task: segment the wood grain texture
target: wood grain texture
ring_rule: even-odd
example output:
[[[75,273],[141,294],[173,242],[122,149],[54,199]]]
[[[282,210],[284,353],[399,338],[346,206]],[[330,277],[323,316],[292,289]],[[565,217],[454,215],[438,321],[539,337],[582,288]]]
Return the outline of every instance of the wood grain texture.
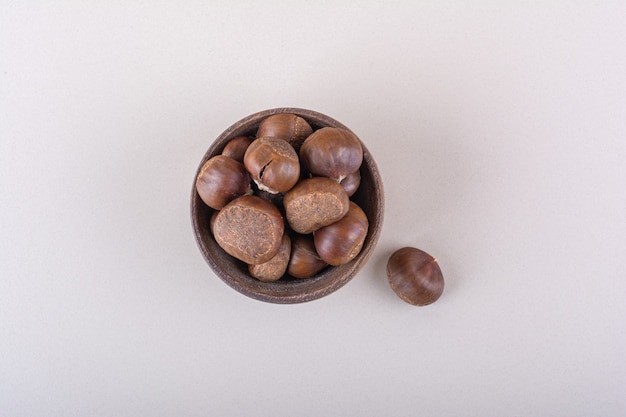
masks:
[[[203,256],[213,271],[228,285],[237,291],[247,296],[260,301],[282,304],[290,304],[306,302],[321,298],[336,291],[356,276],[370,258],[376,246],[382,229],[384,214],[384,194],[383,183],[375,161],[365,145],[361,140],[363,151],[363,163],[360,169],[361,177],[361,184],[358,191],[352,196],[352,200],[361,207],[368,217],[370,227],[361,252],[349,263],[339,266],[326,268],[315,277],[299,280],[281,280],[274,282],[262,282],[250,276],[246,264],[233,258],[224,252],[215,241],[210,230],[210,220],[213,210],[203,203],[196,191],[194,176],[191,197],[191,216],[193,229],[198,246]],[[225,145],[233,138],[243,135],[254,136],[262,120],[273,114],[286,113],[296,114],[309,122],[314,130],[327,126],[350,129],[327,115],[310,110],[295,108],[277,108],[259,112],[246,117],[235,123],[224,131],[211,145],[203,157],[199,164],[196,176],[205,162],[213,156],[221,153]]]

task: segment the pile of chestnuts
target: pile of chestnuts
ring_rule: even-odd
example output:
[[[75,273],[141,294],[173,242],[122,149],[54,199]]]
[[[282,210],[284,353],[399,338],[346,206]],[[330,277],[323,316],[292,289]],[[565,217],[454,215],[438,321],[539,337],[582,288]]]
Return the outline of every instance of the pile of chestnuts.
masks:
[[[254,137],[240,136],[233,138],[225,145],[221,154],[212,157],[202,166],[196,179],[196,190],[202,201],[213,210],[210,222],[210,228],[216,242],[226,253],[247,264],[250,275],[263,282],[271,282],[283,279],[306,279],[314,276],[327,267],[345,264],[354,259],[361,250],[368,232],[369,224],[366,214],[351,198],[359,187],[363,150],[359,139],[349,130],[333,127],[324,127],[314,130],[307,120],[295,114],[278,113],[262,120]]]

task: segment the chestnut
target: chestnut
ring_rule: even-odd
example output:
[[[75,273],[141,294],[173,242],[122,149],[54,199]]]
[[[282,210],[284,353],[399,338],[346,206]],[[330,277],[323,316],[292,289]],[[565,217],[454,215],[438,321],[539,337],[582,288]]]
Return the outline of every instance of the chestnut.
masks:
[[[292,277],[302,279],[312,277],[325,268],[328,264],[320,258],[315,249],[313,239],[311,235],[297,235],[292,239],[291,254],[287,269],[287,273]]]
[[[296,232],[303,234],[308,234],[324,226],[331,224],[345,216],[349,208],[349,198],[341,185],[334,180],[324,177],[314,177],[301,181],[284,196],[283,203],[287,220],[291,228]]]
[[[209,159],[202,167],[196,180],[196,189],[201,199],[210,207],[216,210],[220,210],[232,200],[240,196],[251,194],[250,177],[244,166],[233,159],[223,155],[218,155]]]
[[[287,234],[285,233],[282,238],[281,245],[277,254],[268,261],[260,264],[252,264],[248,265],[248,269],[251,276],[263,282],[272,282],[280,279],[286,272],[291,253],[291,240]]]
[[[314,242],[316,250],[322,260],[331,265],[336,266],[344,264],[355,258],[360,252],[363,246],[368,230],[369,224],[367,217],[363,211],[358,205],[351,201],[349,204],[349,210],[345,216],[338,221],[330,225],[321,228],[314,232]]]
[[[343,178],[340,183],[348,195],[348,196],[352,196],[358,189],[360,185],[361,178],[360,171],[358,170]]]
[[[221,248],[230,255],[248,264],[260,264],[268,261],[276,255],[280,248],[284,231],[284,223],[281,213],[273,204],[257,196],[243,196],[234,200],[220,210],[216,216],[213,227],[214,238]]]
[[[253,141],[245,152],[244,159],[244,165],[259,188],[260,189],[274,194],[288,191],[298,182],[300,175],[300,164],[297,154],[291,145],[287,142],[279,138],[261,137]]]
[[[306,138],[313,132],[312,128],[308,122],[301,117],[294,114],[286,113],[279,113],[267,117],[261,122],[257,131],[257,137],[270,137],[279,138],[285,140],[291,144],[297,152]]]
[[[436,259],[427,253],[419,249],[412,247],[404,247],[394,252],[389,258],[387,264],[387,275],[389,283],[392,289],[401,299],[410,304],[418,306],[424,306],[432,303],[439,299],[443,292],[444,288],[444,279],[439,265]]]
[[[358,170],[361,165],[363,158],[363,150],[359,139],[351,131],[341,128],[325,127],[316,131],[307,138],[300,149],[300,159],[307,170],[313,174],[327,177],[335,179],[340,182],[348,175]]]
[[[243,163],[243,159],[245,152],[250,144],[252,143],[252,139],[246,136],[239,136],[230,140],[225,146],[221,154],[227,156],[237,161]]]

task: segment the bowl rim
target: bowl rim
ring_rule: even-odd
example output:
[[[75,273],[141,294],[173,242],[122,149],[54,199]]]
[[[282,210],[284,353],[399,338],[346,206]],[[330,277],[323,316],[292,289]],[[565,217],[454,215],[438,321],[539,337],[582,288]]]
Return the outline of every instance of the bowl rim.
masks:
[[[205,260],[216,275],[231,288],[248,297],[261,301],[278,304],[292,304],[312,301],[333,293],[346,284],[362,269],[370,258],[378,242],[382,228],[384,216],[384,190],[381,176],[373,157],[359,136],[355,134],[363,147],[363,158],[374,183],[376,191],[373,197],[375,219],[369,219],[370,226],[363,248],[357,257],[348,263],[337,267],[329,268],[312,278],[284,282],[280,281],[265,283],[254,279],[241,271],[243,263],[233,258],[232,265],[221,265],[216,258],[215,251],[221,251],[211,235],[206,242],[206,233],[201,235],[201,228],[197,214],[199,204],[203,204],[195,188],[195,181],[204,163],[211,157],[218,154],[228,140],[251,131],[265,118],[274,114],[285,113],[295,114],[307,120],[315,129],[326,126],[338,127],[354,132],[342,123],[324,114],[312,110],[288,107],[283,107],[258,111],[235,122],[214,139],[201,160],[194,176],[191,195],[191,216],[193,232],[198,246]],[[338,277],[332,277],[333,271]]]

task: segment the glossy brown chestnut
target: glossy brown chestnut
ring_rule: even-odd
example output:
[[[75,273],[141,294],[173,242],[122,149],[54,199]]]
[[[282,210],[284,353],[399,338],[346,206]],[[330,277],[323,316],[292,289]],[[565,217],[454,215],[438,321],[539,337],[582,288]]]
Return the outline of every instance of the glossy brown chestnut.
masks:
[[[322,227],[333,223],[340,219],[349,211],[349,198],[341,185],[334,180],[324,177],[315,177],[300,181],[295,187],[285,194],[283,202],[287,220],[291,228],[295,231],[302,234],[308,234]]]
[[[248,264],[259,264],[268,261],[275,256],[280,248],[284,231],[284,222],[282,216],[276,207],[269,202],[257,196],[244,196],[236,199],[227,205],[217,214],[213,227],[213,231],[216,242],[230,255]]]
[[[280,113],[269,116],[262,121],[257,131],[257,137],[273,137],[282,139],[288,141],[294,148],[297,152],[304,141],[313,131],[309,123],[304,119],[294,114],[286,113]]]
[[[322,260],[316,252],[312,236],[310,235],[297,235],[292,239],[291,256],[287,269],[287,273],[292,277],[301,279],[313,277],[328,265],[327,263]]]
[[[217,155],[208,160],[203,166],[198,175],[196,182],[196,189],[201,199],[210,207],[217,210],[221,209],[232,200],[240,196],[253,193],[250,186],[250,177],[244,166],[233,159],[223,155]]]
[[[363,152],[361,144],[358,138],[351,132],[345,129],[329,127],[325,127],[316,131],[307,138],[300,149],[300,159],[308,171],[314,174],[331,178],[341,181],[348,175],[358,170],[361,165],[363,158]]]
[[[347,175],[340,183],[348,195],[348,196],[352,196],[358,189],[361,180],[360,171],[359,170]]]
[[[432,303],[439,299],[443,292],[444,288],[444,281],[442,272],[436,259],[427,253],[414,247],[404,247],[393,253],[388,260],[387,267],[387,275],[391,288],[401,299],[410,304],[418,306],[424,306]]]
[[[243,159],[245,152],[250,144],[252,143],[252,139],[246,136],[239,136],[230,140],[225,146],[221,154],[227,156],[237,161],[243,163]]]
[[[260,189],[272,193],[285,192],[289,190],[298,182],[300,175],[300,165],[297,154],[291,145],[287,142],[279,138],[261,137],[253,141],[245,152],[244,159],[244,164],[253,179]]]
[[[270,282],[277,281],[285,275],[291,254],[291,240],[287,234],[285,233],[282,238],[281,245],[276,255],[268,261],[260,264],[252,264],[248,265],[248,268],[250,275],[259,280],[265,282]]]
[[[353,202],[350,202],[349,210],[345,216],[338,221],[330,225],[321,228],[314,233],[314,241],[316,250],[322,260],[333,266],[337,266],[347,263],[353,259],[359,254],[361,250],[368,231],[369,223],[367,217],[361,208]]]

